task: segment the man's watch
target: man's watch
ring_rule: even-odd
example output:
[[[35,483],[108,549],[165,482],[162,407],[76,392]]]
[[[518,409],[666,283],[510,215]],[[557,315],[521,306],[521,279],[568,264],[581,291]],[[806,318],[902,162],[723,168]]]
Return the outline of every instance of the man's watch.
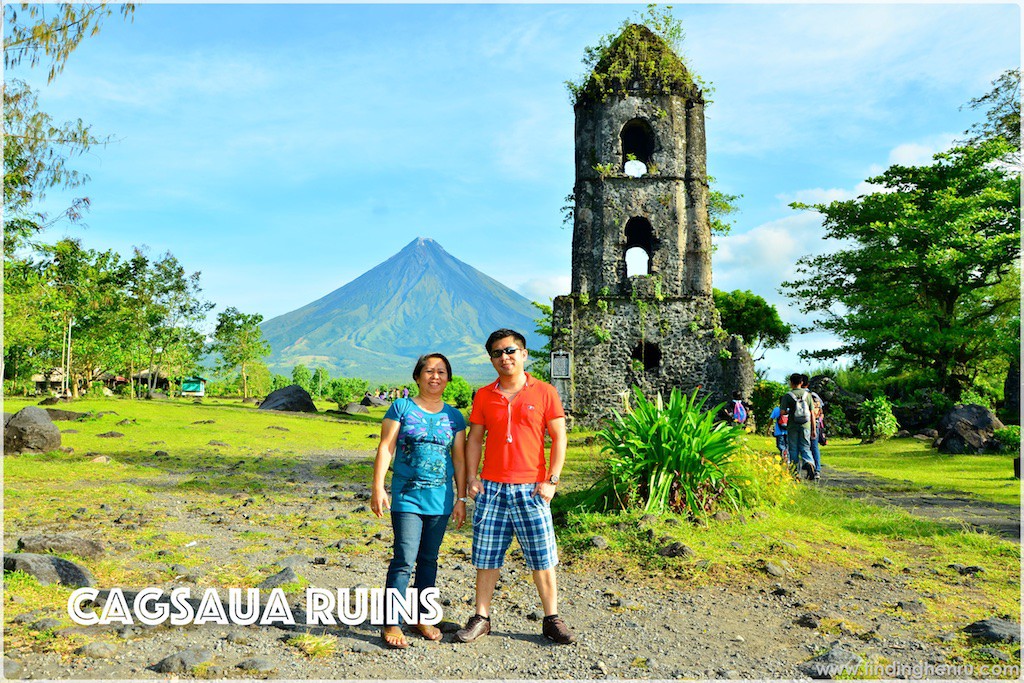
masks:
[[[468,497],[460,497],[456,500],[459,502],[462,502],[467,504],[472,500]]]
[[[558,475],[551,475],[548,480],[548,483],[552,485],[556,485],[558,484],[560,480],[560,476]]]

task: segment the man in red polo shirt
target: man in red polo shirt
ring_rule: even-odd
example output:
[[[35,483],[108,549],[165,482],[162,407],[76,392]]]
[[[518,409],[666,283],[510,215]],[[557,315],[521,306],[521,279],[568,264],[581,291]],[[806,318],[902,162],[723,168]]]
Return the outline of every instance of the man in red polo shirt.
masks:
[[[501,329],[490,334],[485,347],[499,376],[496,381],[479,389],[474,397],[466,453],[468,492],[474,499],[472,562],[477,569],[476,613],[455,636],[460,642],[471,642],[491,632],[490,603],[513,533],[518,539],[539,594],[545,614],[542,634],[560,645],[575,642],[574,635],[557,613],[557,588],[554,568],[558,561],[550,504],[560,477],[566,450],[565,418],[560,399],[555,388],[525,373],[525,363],[528,356],[525,338],[515,330]],[[551,436],[550,463],[545,461],[544,430]],[[485,433],[487,437],[486,451],[482,453]],[[483,453],[483,470],[477,475]]]

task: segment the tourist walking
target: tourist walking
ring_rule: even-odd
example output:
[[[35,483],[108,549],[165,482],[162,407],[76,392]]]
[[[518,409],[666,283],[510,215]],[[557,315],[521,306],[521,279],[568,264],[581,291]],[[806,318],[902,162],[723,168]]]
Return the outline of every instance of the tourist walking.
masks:
[[[528,356],[525,337],[514,330],[500,329],[489,335],[485,348],[498,375],[494,382],[479,389],[474,396],[466,454],[466,461],[469,495],[474,498],[472,562],[476,569],[476,612],[454,636],[460,642],[472,642],[491,632],[491,600],[513,533],[517,538],[539,594],[544,613],[542,635],[556,643],[567,644],[575,641],[575,636],[558,614],[557,590],[555,568],[558,558],[550,505],[560,479],[566,448],[565,417],[560,398],[554,388],[524,372]],[[545,459],[544,431],[551,437],[550,460]],[[478,475],[482,455],[484,468]]]
[[[371,508],[379,519],[386,509],[390,509],[394,538],[394,554],[386,576],[386,589],[395,589],[404,597],[414,568],[417,597],[425,589],[435,587],[438,552],[450,516],[460,528],[466,518],[465,443],[465,419],[459,411],[442,400],[442,395],[452,376],[451,366],[444,354],[432,353],[419,357],[412,375],[419,389],[417,397],[399,399],[392,403],[382,422],[381,435],[373,470]],[[391,623],[383,627],[382,638],[388,647],[398,649],[409,647],[400,624]],[[420,624],[409,624],[427,640],[438,640],[443,636],[437,627]],[[390,501],[385,486],[385,473],[394,458]]]
[[[815,478],[816,472],[810,449],[811,439],[817,436],[812,417],[812,407],[809,390],[802,388],[802,375],[794,372],[789,379],[791,390],[782,396],[780,403],[780,414],[786,415],[787,444],[791,467],[797,477],[802,470],[809,480]]]
[[[788,416],[782,415],[780,407],[776,405],[771,412],[770,417],[774,426],[773,432],[782,463],[785,467],[789,465],[789,458],[787,440],[786,420]]]

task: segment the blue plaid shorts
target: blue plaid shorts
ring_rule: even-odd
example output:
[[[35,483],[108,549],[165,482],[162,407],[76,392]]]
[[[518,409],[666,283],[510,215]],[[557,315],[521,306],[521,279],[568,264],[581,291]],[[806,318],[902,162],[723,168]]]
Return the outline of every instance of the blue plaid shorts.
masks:
[[[505,556],[514,533],[523,551],[527,567],[531,570],[546,570],[558,565],[558,558],[550,505],[538,495],[533,495],[536,483],[516,484],[500,483],[482,480],[483,490],[476,497],[473,518],[472,564],[479,569],[495,569],[503,566]]]

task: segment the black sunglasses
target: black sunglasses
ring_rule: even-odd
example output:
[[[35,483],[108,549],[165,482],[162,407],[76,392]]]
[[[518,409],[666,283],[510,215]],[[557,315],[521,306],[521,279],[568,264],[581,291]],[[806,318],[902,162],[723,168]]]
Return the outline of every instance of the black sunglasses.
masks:
[[[515,346],[511,346],[503,349],[494,349],[489,352],[489,356],[493,359],[497,359],[502,357],[502,355],[512,355],[521,349]]]

